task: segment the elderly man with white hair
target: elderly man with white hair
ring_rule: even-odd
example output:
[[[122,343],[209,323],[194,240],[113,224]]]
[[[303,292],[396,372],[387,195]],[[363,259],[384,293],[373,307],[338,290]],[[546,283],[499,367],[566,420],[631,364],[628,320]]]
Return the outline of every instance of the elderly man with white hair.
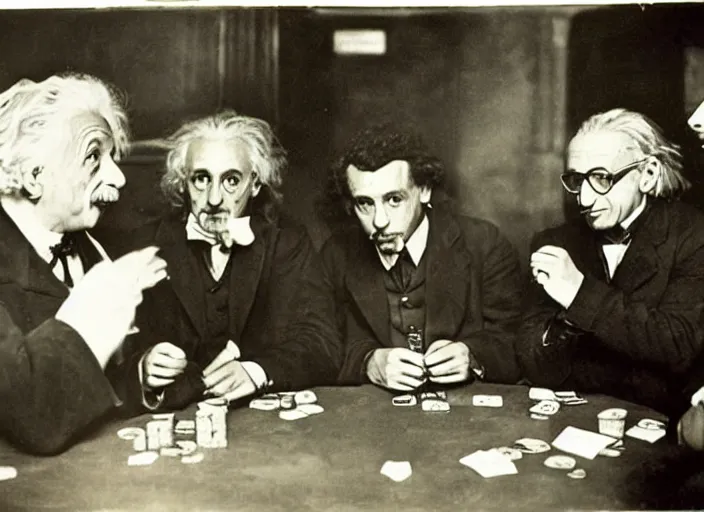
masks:
[[[150,290],[138,312],[142,332],[125,347],[125,401],[137,410],[176,409],[203,398],[215,397],[232,401],[269,391],[283,391],[336,382],[340,361],[340,343],[330,320],[329,300],[317,280],[317,259],[305,229],[282,215],[280,189],[287,162],[285,153],[267,122],[229,110],[187,123],[169,138],[170,148],[161,187],[174,207],[164,218],[140,228],[128,241],[130,247],[157,245],[170,268],[170,280]]]
[[[117,200],[125,179],[115,162],[127,148],[127,121],[117,95],[104,83],[89,75],[53,76],[41,82],[22,80],[0,95],[0,404],[0,435],[27,451],[49,455],[63,450],[120,403],[103,371],[111,357],[134,327],[135,311],[144,290],[166,276],[165,262],[156,256],[155,247],[133,253],[113,262],[87,230],[94,227],[106,207]]]
[[[704,216],[697,210],[676,199],[690,185],[681,174],[682,160],[678,147],[667,140],[653,122],[639,113],[616,109],[588,118],[571,141],[566,154],[566,170],[561,177],[564,188],[579,202],[582,218],[539,234],[533,239],[530,265],[535,282],[532,296],[516,341],[516,353],[525,378],[534,385],[613,395],[671,413],[683,385],[684,377],[704,347]]]

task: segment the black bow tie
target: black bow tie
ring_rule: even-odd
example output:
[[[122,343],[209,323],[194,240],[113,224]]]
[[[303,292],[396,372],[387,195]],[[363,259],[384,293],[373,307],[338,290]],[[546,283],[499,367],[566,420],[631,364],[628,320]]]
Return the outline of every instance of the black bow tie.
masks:
[[[64,283],[71,288],[73,285],[73,281],[69,271],[67,257],[78,254],[78,247],[76,237],[71,233],[67,233],[62,236],[61,242],[50,247],[50,250],[52,254],[52,260],[49,262],[50,268],[54,268],[56,264],[60,261],[64,272]]]
[[[632,233],[630,230],[624,229],[620,224],[613,227],[599,232],[602,244],[606,245],[611,244],[621,245],[628,244],[632,237]]]

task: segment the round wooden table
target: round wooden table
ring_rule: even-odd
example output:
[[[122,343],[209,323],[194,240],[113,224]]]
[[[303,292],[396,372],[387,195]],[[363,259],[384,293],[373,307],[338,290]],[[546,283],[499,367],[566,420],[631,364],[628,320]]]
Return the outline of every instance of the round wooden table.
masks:
[[[199,464],[183,465],[179,458],[161,457],[149,466],[128,467],[127,458],[134,452],[130,442],[119,438],[116,431],[125,426],[144,426],[152,418],[148,415],[109,424],[62,455],[44,458],[23,454],[5,444],[0,444],[0,465],[16,466],[18,478],[0,483],[0,510],[240,510],[271,511],[310,510],[333,511],[356,510],[500,510],[633,509],[642,508],[632,493],[644,465],[677,449],[666,438],[652,444],[625,436],[625,451],[617,458],[599,456],[592,460],[575,457],[588,476],[582,480],[567,478],[566,471],[544,467],[543,462],[550,455],[561,453],[556,448],[541,454],[527,454],[516,462],[518,474],[485,479],[458,460],[477,450],[510,445],[520,438],[529,437],[551,442],[567,425],[597,432],[597,414],[604,409],[620,406],[628,410],[627,429],[643,418],[664,419],[661,415],[647,408],[600,395],[585,395],[588,404],[562,407],[557,414],[544,421],[529,418],[528,387],[477,383],[448,392],[451,413],[424,413],[420,407],[395,407],[389,392],[373,386],[326,388],[315,389],[325,413],[294,421],[281,420],[276,411],[262,411],[241,407],[229,410],[227,449],[204,449],[205,459]],[[399,484],[379,473],[386,460],[411,462],[412,476]],[[501,409],[471,406],[474,394],[499,394],[505,403]],[[193,418],[195,407],[177,413],[177,418]]]

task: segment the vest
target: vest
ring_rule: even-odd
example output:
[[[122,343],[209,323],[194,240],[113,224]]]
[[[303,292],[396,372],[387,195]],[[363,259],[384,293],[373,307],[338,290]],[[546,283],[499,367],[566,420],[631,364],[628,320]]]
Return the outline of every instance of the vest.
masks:
[[[389,310],[391,342],[394,347],[402,347],[409,348],[406,337],[408,333],[425,329],[426,306],[425,299],[426,260],[424,255],[416,268],[410,263],[406,263],[404,271],[410,273],[410,278],[405,278],[406,286],[393,276],[394,268],[384,273],[384,282]],[[396,265],[402,264],[400,257]],[[428,348],[424,339],[424,350]]]
[[[206,343],[200,343],[196,351],[195,360],[197,364],[207,365],[215,356],[221,352],[228,340],[233,338],[229,332],[230,318],[229,320],[230,279],[234,256],[231,254],[220,280],[216,281],[208,269],[205,259],[206,251],[210,251],[210,245],[196,242],[188,244],[193,247],[192,256],[198,260],[199,275],[193,281],[193,293],[199,293],[203,298],[207,323],[207,334]]]

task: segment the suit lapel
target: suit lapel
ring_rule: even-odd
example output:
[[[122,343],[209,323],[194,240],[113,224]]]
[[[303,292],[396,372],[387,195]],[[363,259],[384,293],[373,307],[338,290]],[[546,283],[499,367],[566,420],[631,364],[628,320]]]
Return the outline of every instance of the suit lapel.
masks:
[[[193,285],[199,280],[200,272],[197,259],[193,255],[187,243],[184,223],[173,217],[165,220],[159,225],[156,235],[156,245],[161,247],[161,252],[168,265],[169,281],[177,297],[180,301],[194,326],[201,337],[205,337],[207,333],[207,324],[204,297],[197,291],[198,287]]]
[[[349,245],[357,251],[357,253],[351,253],[346,276],[346,286],[375,335],[377,339],[382,345],[391,346],[390,327],[390,319],[388,309],[388,301],[384,281],[384,268],[372,243],[358,233],[357,241]]]
[[[462,305],[466,303],[468,295],[473,291],[468,289],[472,271],[472,256],[461,243],[461,231],[456,221],[439,207],[435,207],[429,214],[430,226],[428,243],[425,254],[426,264],[425,302],[426,306],[425,338],[427,345],[438,339],[453,337],[458,326],[462,325],[465,309]]]
[[[657,248],[666,238],[669,227],[669,220],[666,209],[658,200],[644,214],[648,216],[634,234],[633,239],[613,277],[614,284],[619,288],[627,292],[631,292],[637,289],[647,282],[658,272],[658,261]]]
[[[249,246],[236,246],[233,250],[233,258],[230,276],[229,291],[230,289],[229,312],[230,332],[236,332],[239,340],[246,323],[256,296],[262,273],[267,247],[273,243],[278,231],[277,227],[266,223],[257,217],[252,217],[252,228],[255,234],[255,241]]]
[[[0,268],[0,282],[16,282],[24,289],[38,293],[55,297],[64,300],[68,295],[68,288],[54,275],[49,266],[37,253],[19,229],[9,217],[1,206],[0,209],[0,249],[1,259],[7,263]]]

